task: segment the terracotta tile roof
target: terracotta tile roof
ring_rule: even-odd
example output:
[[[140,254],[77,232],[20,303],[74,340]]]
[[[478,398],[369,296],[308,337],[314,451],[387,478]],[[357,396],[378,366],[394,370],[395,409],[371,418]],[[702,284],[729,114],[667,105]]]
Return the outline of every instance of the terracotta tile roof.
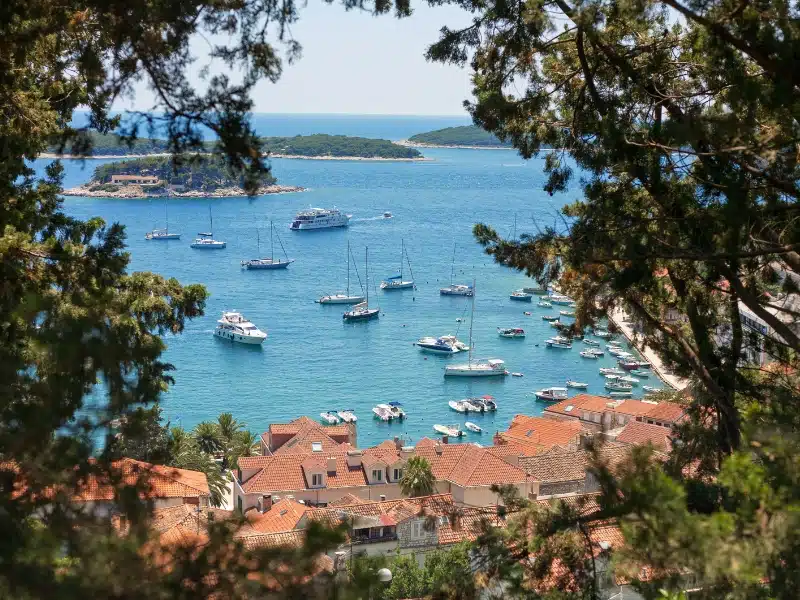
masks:
[[[368,502],[359,497],[349,493],[345,494],[345,495],[338,499],[328,503],[328,507],[348,506],[352,505],[361,504]]]
[[[555,446],[565,446],[576,443],[582,430],[579,422],[557,420],[526,416],[518,414],[514,418],[507,431],[498,434],[500,443],[513,443],[517,446],[527,455],[532,455]]]
[[[579,419],[581,414],[579,408],[591,400],[600,397],[587,394],[577,394],[576,396],[548,406],[544,409],[543,414],[555,414],[563,416],[573,417]],[[609,402],[608,398],[602,398],[603,402]]]
[[[668,452],[671,448],[670,436],[671,432],[669,428],[637,421],[631,421],[624,426],[620,434],[615,438],[619,442],[637,445],[652,444],[655,449],[664,452]]]
[[[238,538],[248,550],[264,548],[287,547],[298,548],[303,545],[305,538],[305,533],[302,531],[286,531],[286,532],[244,535]]]
[[[415,450],[415,455],[424,457],[431,465],[434,476],[437,480],[446,480],[464,487],[471,486],[486,486],[494,484],[507,484],[524,482],[526,478],[524,471],[508,463],[489,449],[472,444],[444,444],[436,445],[426,444],[422,445],[418,444]]]
[[[674,423],[678,421],[683,417],[686,408],[679,404],[668,402],[659,402],[656,406],[652,407],[650,411],[645,414],[648,419],[654,419],[670,423]]]
[[[242,484],[243,492],[248,493],[265,493],[307,489],[302,465],[307,460],[317,460],[306,455],[296,454],[253,457],[239,460],[239,464],[242,469],[260,469]],[[331,456],[336,459],[336,473],[327,473],[326,488],[331,489],[345,487],[368,485],[362,466],[352,467],[347,466],[346,453],[338,453]],[[328,454],[319,457],[320,465],[326,471]]]
[[[209,495],[209,490],[206,475],[200,472],[152,464],[127,458],[114,462],[113,467],[119,471],[121,478],[121,483],[125,485],[133,485],[140,481],[145,482],[149,490],[143,495],[153,498],[196,498]],[[114,487],[105,477],[91,476],[81,487],[76,496],[77,501],[110,501],[114,499]]]
[[[368,468],[375,464],[384,465],[384,467],[387,463],[382,456],[377,456],[373,454],[363,453],[361,462],[364,468]]]
[[[587,458],[585,450],[573,451],[560,451],[554,450],[530,457],[524,457],[520,459],[520,466],[534,479],[543,483],[548,483],[584,480],[586,475]]]
[[[658,404],[633,399],[615,400],[607,397],[584,394],[579,394],[574,397],[549,406],[544,409],[544,414],[550,414],[573,417],[577,419],[581,418],[582,411],[588,411],[600,413],[611,412],[636,417],[647,415],[650,419],[652,414],[659,414],[662,421],[670,418],[677,419],[683,413],[683,408],[676,404],[663,402]]]
[[[309,519],[324,522],[333,526],[339,525],[350,517],[371,518],[376,518],[376,527],[381,517],[388,516],[389,520],[381,520],[380,524],[389,525],[394,525],[406,519],[423,513],[427,515],[440,516],[449,514],[454,506],[451,494],[442,494],[432,496],[373,502],[364,502],[352,505],[310,509],[307,514]]]
[[[302,416],[286,424],[270,424],[269,431],[274,434],[298,434],[304,428],[310,425],[314,425],[325,431],[327,435],[331,436],[335,435],[348,436],[350,432],[349,426],[344,424],[329,426],[323,426],[315,421],[306,416]]]
[[[336,433],[334,429],[341,428],[341,426],[325,427],[303,416],[305,420],[297,430],[294,436],[274,451],[274,455],[303,453],[310,454],[315,452],[314,445],[319,444],[323,452],[351,450],[352,446],[348,443],[342,443],[332,438],[331,435]],[[345,430],[344,435],[350,433]]]
[[[260,513],[256,511],[249,511],[247,514],[249,524],[253,531],[259,533],[279,533],[294,530],[297,524],[305,513],[309,510],[309,506],[292,499],[281,499],[273,504],[270,510],[264,513]]]
[[[159,541],[162,545],[202,545],[208,542],[207,528],[210,518],[219,521],[237,518],[232,511],[208,508],[200,508],[196,505],[182,504],[176,506],[153,510],[150,527],[158,537]],[[113,523],[120,531],[126,531],[127,527],[118,520]]]
[[[480,508],[460,507],[456,513],[446,520],[440,520],[437,525],[438,544],[454,544],[466,541],[474,541],[484,530],[485,526],[504,526],[505,522],[497,516],[496,507]]]

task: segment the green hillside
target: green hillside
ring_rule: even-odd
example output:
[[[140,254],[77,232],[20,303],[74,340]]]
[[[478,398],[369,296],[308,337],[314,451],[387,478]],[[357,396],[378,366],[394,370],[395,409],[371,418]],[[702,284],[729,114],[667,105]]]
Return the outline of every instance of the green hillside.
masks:
[[[475,125],[466,126],[450,127],[424,133],[416,134],[408,139],[412,142],[445,146],[501,146],[510,147],[511,145],[500,140],[492,134],[487,132],[476,126]]]

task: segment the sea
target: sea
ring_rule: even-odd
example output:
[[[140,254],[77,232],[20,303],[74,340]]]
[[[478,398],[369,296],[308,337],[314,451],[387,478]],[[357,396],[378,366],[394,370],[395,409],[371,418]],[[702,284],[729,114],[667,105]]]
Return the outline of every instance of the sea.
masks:
[[[509,239],[561,223],[559,208],[581,197],[579,180],[565,193],[551,197],[544,191],[543,159],[522,160],[513,150],[425,149],[425,162],[392,162],[272,159],[272,169],[279,183],[307,187],[307,192],[246,198],[191,199],[181,198],[136,200],[64,197],[64,209],[70,215],[84,219],[97,216],[126,226],[131,271],[150,271],[188,283],[202,283],[210,293],[204,316],[189,321],[183,334],[167,337],[166,361],[174,365],[175,382],[160,400],[164,415],[170,422],[188,428],[228,411],[254,432],[305,415],[318,420],[322,411],[352,409],[358,417],[358,444],[363,447],[401,436],[408,444],[435,435],[434,424],[462,425],[469,420],[483,427],[483,434],[469,433],[461,440],[491,445],[494,432],[505,429],[516,414],[537,415],[547,406],[533,396],[542,387],[563,386],[568,378],[589,383],[589,393],[604,393],[599,367],[614,366],[613,356],[591,361],[580,357],[581,342],[569,350],[549,349],[543,342],[557,332],[540,317],[566,307],[543,308],[509,300],[512,290],[535,284],[523,274],[495,264],[472,237],[475,223],[489,224]],[[257,132],[262,135],[341,134],[399,140],[424,131],[469,123],[468,117],[317,115],[253,115]],[[441,296],[438,288],[450,284],[452,268],[457,283],[476,284],[472,338],[475,358],[501,358],[518,377],[465,379],[444,377],[444,365],[467,362],[467,353],[446,357],[422,353],[413,343],[421,337],[453,334],[468,342],[472,299]],[[343,306],[319,305],[315,299],[346,288],[348,242],[359,274],[351,266],[351,292],[368,285],[370,306],[380,306],[380,318],[369,322],[343,323]],[[222,311],[238,310],[269,334],[262,347],[250,347],[220,340],[212,334]],[[354,216],[348,228],[301,232],[287,229],[293,215],[307,207],[336,207]],[[296,260],[284,271],[246,271],[240,261],[269,254],[270,222],[275,225],[274,252]],[[493,395],[498,405],[497,413],[461,415],[448,408],[448,400]],[[381,279],[399,273],[403,244],[417,289],[387,292],[378,288]],[[84,183],[103,160],[65,160],[65,188]],[[197,232],[210,230],[209,207],[213,216],[213,236],[228,243],[221,251],[194,250],[188,246]],[[408,416],[403,422],[383,423],[373,418],[372,407],[387,402],[401,402]],[[180,241],[145,241],[145,233],[168,220],[169,230],[182,234]],[[527,334],[523,340],[499,338],[497,327],[523,327]],[[51,161],[39,159],[34,166],[41,171]],[[644,384],[660,385],[654,374]],[[369,278],[364,270],[368,248]]]

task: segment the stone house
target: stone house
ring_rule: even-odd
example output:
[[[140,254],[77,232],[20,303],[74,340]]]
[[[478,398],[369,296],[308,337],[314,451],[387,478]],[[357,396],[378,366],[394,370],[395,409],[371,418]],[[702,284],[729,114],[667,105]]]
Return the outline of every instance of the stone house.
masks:
[[[656,402],[631,399],[616,400],[605,397],[586,394],[579,394],[574,397],[546,407],[543,412],[543,417],[564,421],[577,421],[587,430],[596,432],[612,430],[623,426],[632,421],[640,421],[670,427],[684,417],[684,408],[678,404],[667,402]]]
[[[111,183],[114,184],[126,185],[130,184],[151,185],[159,184],[159,179],[157,176],[147,175],[135,175],[115,174],[111,176]]]

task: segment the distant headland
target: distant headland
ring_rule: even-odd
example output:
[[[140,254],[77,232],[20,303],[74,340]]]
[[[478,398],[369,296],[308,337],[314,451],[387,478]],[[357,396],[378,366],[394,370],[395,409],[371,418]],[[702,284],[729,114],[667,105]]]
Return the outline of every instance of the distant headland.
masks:
[[[225,197],[246,195],[242,177],[233,175],[221,158],[214,156],[200,156],[175,167],[169,156],[149,156],[142,158],[114,162],[96,167],[92,179],[81,186],[63,191],[64,196],[74,196],[128,198],[146,198],[170,196],[177,197]],[[303,187],[278,185],[271,174],[266,173],[261,178],[256,195],[305,191]]]
[[[410,147],[437,147],[483,149],[491,148],[506,149],[512,149],[512,145],[502,141],[492,134],[474,125],[446,128],[414,135],[409,138],[397,143]]]
[[[398,145],[388,140],[338,135],[315,134],[302,136],[284,137],[266,137],[261,139],[264,150],[270,157],[323,160],[407,161],[426,160],[417,149]],[[135,158],[166,155],[170,152],[166,140],[151,138],[139,138],[129,143],[116,134],[101,134],[93,132],[90,136],[92,150],[89,158]],[[75,158],[57,146],[51,146],[42,158],[56,157],[67,158]],[[209,153],[213,151],[215,142],[211,141],[205,143]]]

